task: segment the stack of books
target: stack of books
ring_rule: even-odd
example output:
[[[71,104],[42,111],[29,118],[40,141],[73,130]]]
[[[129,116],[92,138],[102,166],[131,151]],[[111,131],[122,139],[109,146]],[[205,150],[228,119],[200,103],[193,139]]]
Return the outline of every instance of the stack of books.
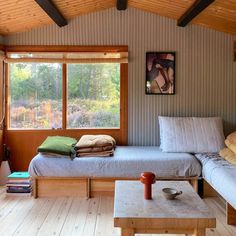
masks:
[[[7,196],[31,196],[32,194],[32,185],[29,173],[27,172],[14,172],[8,176],[8,180],[6,185],[7,189],[6,191]]]

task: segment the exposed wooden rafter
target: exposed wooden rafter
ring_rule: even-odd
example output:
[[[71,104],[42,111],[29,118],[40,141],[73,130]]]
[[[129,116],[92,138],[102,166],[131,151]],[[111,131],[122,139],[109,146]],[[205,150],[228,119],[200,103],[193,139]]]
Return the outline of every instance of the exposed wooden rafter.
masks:
[[[177,25],[183,27],[184,27],[191,21],[200,13],[212,3],[216,0],[196,0],[192,6],[178,19]]]
[[[127,8],[127,0],[117,0],[117,5],[116,3],[117,10],[126,10]]]
[[[47,14],[59,27],[62,27],[68,24],[66,19],[65,19],[61,13],[53,3],[51,0],[35,0],[35,1]]]

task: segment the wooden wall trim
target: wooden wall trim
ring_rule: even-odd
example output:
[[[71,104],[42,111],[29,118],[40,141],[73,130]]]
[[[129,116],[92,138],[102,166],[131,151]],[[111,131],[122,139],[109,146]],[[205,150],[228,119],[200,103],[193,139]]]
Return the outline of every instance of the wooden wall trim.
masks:
[[[122,52],[127,52],[128,50],[128,46],[124,46],[120,45],[116,46],[94,46],[96,45],[88,46],[74,46],[60,45],[46,46],[36,45],[28,46],[30,45],[25,46],[11,45],[5,47],[6,52],[105,52],[109,53]]]
[[[62,129],[64,130],[66,129],[67,119],[67,66],[68,65],[64,64],[62,66],[62,112],[63,110],[62,115],[63,115],[62,122]]]
[[[120,127],[122,127],[121,131],[121,135],[122,145],[127,145],[128,141],[128,64],[121,64],[120,71],[120,109],[121,107],[120,116]]]
[[[233,61],[236,62],[236,41],[234,41],[233,52]]]

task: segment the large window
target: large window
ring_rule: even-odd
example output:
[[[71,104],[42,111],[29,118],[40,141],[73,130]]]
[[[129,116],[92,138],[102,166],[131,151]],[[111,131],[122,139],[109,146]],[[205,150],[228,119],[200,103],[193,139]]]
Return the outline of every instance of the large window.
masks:
[[[9,89],[10,94],[9,127],[15,129],[51,129],[62,128],[62,67],[60,64],[52,63],[13,63],[9,65],[10,84]]]
[[[7,66],[8,83],[7,98],[7,117],[6,121],[7,129],[10,133],[17,133],[18,131],[22,134],[31,130],[39,135],[67,135],[77,137],[83,134],[88,133],[94,134],[99,133],[110,134],[117,138],[120,143],[125,144],[127,141],[127,74],[128,51],[126,46],[103,46],[99,47],[95,46],[87,47],[68,46],[42,47],[38,46],[26,47],[11,47],[6,47],[6,57],[4,60]]]
[[[107,63],[93,64],[89,64],[68,64],[67,69],[67,95],[68,99],[67,106],[67,128],[120,128],[120,63]]]

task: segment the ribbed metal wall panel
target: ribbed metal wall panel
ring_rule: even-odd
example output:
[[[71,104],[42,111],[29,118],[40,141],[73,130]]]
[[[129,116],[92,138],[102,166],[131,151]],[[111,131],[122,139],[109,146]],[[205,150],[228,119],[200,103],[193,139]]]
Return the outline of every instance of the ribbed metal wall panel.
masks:
[[[129,47],[129,123],[129,135],[128,139],[130,145],[155,145],[159,143],[158,119],[158,115],[179,116],[222,116],[225,122],[225,133],[227,134],[236,129],[236,63],[233,63],[233,42],[236,38],[233,36],[198,26],[190,25],[184,28],[176,27],[176,21],[153,14],[130,8],[128,10],[119,12],[114,8],[81,16],[70,21],[69,25],[63,28],[59,28],[55,25],[40,28],[6,37],[5,42],[11,45],[128,45]],[[145,53],[148,51],[176,51],[176,95],[172,96],[149,95],[145,95]]]

